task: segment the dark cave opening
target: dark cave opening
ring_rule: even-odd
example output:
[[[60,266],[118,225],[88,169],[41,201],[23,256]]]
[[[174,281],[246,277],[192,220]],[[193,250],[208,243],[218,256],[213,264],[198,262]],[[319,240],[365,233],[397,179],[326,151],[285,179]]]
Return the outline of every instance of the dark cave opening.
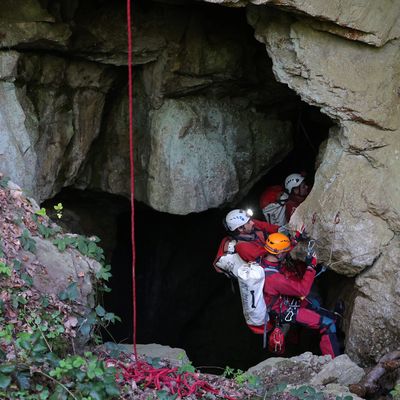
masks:
[[[137,343],[156,343],[184,349],[195,366],[208,367],[208,371],[218,373],[227,365],[244,370],[270,356],[262,347],[262,335],[255,335],[247,327],[244,320],[238,287],[223,275],[216,273],[212,265],[219,243],[225,233],[221,222],[229,209],[223,208],[181,216],[158,212],[139,202],[135,202],[136,285],[137,313]],[[133,329],[130,206],[128,199],[105,193],[65,189],[45,205],[50,209],[54,203],[62,202],[65,210],[63,223],[71,232],[100,236],[108,260],[112,267],[112,277],[109,284],[113,292],[104,295],[104,307],[122,318],[122,322],[110,326],[103,333],[103,339],[124,343],[133,343]],[[303,123],[312,144],[297,137],[294,149],[284,160],[269,171],[235,207],[257,204],[259,194],[266,185],[281,182],[288,173],[301,170],[306,172],[311,184],[314,173],[315,154],[305,148],[311,144],[316,148],[327,136],[331,123],[324,115],[319,116],[320,123],[315,123],[317,109],[305,106],[303,112]],[[333,307],[336,287],[341,287],[347,278],[328,272],[317,281],[324,301]],[[300,335],[301,344],[288,342],[287,355],[299,354],[307,350],[318,354],[318,336],[302,331]],[[263,215],[255,208],[256,213],[261,220]]]
[[[190,5],[205,15],[209,30],[207,39],[211,42],[220,34],[228,36],[226,26],[233,28],[230,41],[240,36],[246,37],[246,54],[250,58],[242,66],[242,75],[218,78],[211,87],[192,89],[187,93],[206,96],[245,98],[259,112],[273,112],[283,120],[290,120],[293,128],[293,149],[261,177],[253,186],[245,197],[226,207],[182,216],[158,212],[139,202],[135,202],[137,331],[137,343],[155,343],[183,348],[195,366],[217,374],[227,366],[244,370],[270,356],[262,347],[262,335],[254,335],[245,324],[238,287],[223,275],[216,273],[212,265],[219,244],[225,233],[221,220],[231,208],[253,208],[256,218],[264,219],[257,202],[261,193],[268,185],[281,183],[292,172],[305,172],[308,182],[312,187],[320,146],[328,137],[333,122],[317,108],[304,104],[295,93],[275,80],[272,71],[272,62],[266,54],[265,46],[255,41],[252,29],[247,24],[243,10],[226,9],[214,5]],[[66,188],[43,206],[51,208],[54,203],[62,202],[65,211],[62,223],[71,232],[99,236],[112,270],[112,277],[109,284],[113,292],[104,295],[104,308],[122,317],[122,322],[110,326],[103,333],[103,339],[124,343],[133,343],[133,309],[130,205],[128,199],[100,192],[79,190]],[[319,280],[319,287],[324,301],[329,307],[333,306],[337,290],[348,279],[327,271]],[[318,353],[318,336],[300,331],[300,343],[288,343],[286,356],[299,354],[307,350]],[[125,67],[119,67],[121,78],[108,94],[105,115],[125,89]],[[144,14],[153,12],[154,2],[139,2]],[[166,97],[185,96],[185,92],[166,93]],[[136,124],[144,129],[146,114]],[[134,72],[140,75],[144,66],[136,66]],[[103,144],[101,135],[96,141],[100,148]],[[225,20],[225,27],[217,25],[219,20]]]

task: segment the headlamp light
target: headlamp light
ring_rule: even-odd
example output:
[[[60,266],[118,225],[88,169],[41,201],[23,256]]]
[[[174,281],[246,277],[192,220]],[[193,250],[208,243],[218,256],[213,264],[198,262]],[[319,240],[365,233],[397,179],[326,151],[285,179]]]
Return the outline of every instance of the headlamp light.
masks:
[[[252,217],[254,213],[253,214],[252,208],[251,210],[250,208],[246,210],[246,214],[248,217]]]

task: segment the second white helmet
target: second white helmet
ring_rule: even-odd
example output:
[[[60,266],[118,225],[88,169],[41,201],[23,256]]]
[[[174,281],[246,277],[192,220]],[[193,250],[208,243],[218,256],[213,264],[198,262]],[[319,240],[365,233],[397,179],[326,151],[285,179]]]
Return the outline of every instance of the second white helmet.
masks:
[[[225,221],[226,219],[226,224],[230,231],[234,231],[241,226],[245,224],[250,220],[250,216],[243,210],[239,209],[237,209],[230,211],[226,216]]]
[[[297,173],[296,173],[289,175],[285,180],[285,187],[289,194],[290,192],[291,194],[292,189],[299,186],[303,182],[305,178],[301,175]]]

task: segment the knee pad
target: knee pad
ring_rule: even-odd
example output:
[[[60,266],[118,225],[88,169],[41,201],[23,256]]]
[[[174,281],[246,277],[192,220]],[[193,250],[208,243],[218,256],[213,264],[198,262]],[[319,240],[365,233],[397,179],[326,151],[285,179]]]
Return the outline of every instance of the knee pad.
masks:
[[[336,333],[336,330],[335,321],[331,318],[324,316],[322,316],[321,319],[321,328],[326,329],[327,332],[330,333]]]

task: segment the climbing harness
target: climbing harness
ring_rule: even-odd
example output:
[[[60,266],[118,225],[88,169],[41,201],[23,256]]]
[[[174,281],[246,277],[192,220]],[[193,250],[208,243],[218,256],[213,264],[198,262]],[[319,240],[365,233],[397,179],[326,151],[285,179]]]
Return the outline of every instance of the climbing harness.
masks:
[[[300,307],[300,302],[296,299],[290,299],[290,301],[287,297],[284,301],[284,304],[288,306],[288,309],[287,309],[282,317],[284,322],[287,323],[293,322],[297,314],[298,310]]]

